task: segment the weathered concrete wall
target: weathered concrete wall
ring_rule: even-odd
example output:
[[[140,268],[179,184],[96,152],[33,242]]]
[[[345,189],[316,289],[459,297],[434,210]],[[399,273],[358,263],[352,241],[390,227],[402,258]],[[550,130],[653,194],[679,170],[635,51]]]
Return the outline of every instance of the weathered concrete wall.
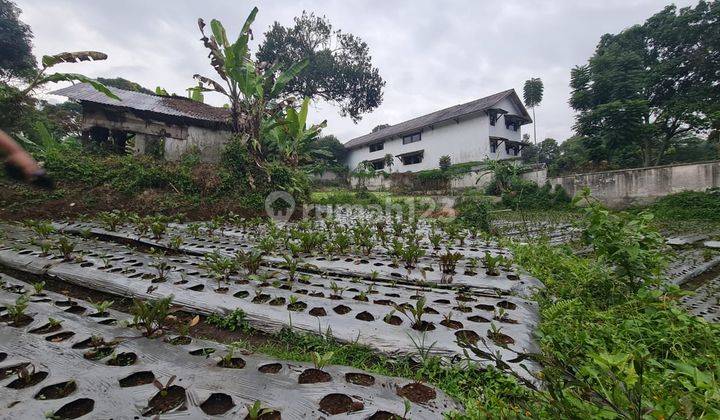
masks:
[[[702,163],[671,165],[653,167],[582,174],[577,174],[561,177],[549,178],[548,182],[552,185],[561,185],[572,196],[585,187],[589,187],[593,195],[609,207],[622,208],[634,205],[640,205],[649,203],[662,196],[687,190],[702,191],[712,187],[720,187],[720,160]]]
[[[165,145],[165,159],[170,160],[178,160],[183,154],[196,148],[200,153],[201,160],[207,162],[218,162],[225,146],[231,137],[231,133],[228,131],[215,130],[201,127],[188,126],[187,130],[188,136],[184,139],[166,138]]]

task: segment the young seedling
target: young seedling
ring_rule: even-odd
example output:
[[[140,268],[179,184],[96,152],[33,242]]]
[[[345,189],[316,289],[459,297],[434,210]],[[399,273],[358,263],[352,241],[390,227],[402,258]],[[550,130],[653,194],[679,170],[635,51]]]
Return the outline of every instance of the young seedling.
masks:
[[[170,312],[170,307],[172,302],[173,296],[151,301],[134,300],[133,306],[131,312],[133,315],[133,323],[136,325],[142,325],[145,329],[145,336],[151,338],[158,332],[162,332],[164,323]]]
[[[500,256],[494,257],[489,253],[491,252],[486,251],[483,260],[484,265],[487,271],[485,272],[489,275],[496,276],[501,275],[498,267],[498,263]]]
[[[96,302],[92,303],[92,305],[96,311],[97,314],[106,314],[108,309],[114,304],[114,301],[104,301],[100,302]]]
[[[110,212],[103,212],[98,214],[98,217],[103,225],[110,231],[114,232],[121,223],[125,220],[126,216],[124,213],[119,210],[114,210]]]
[[[332,359],[334,355],[334,352],[328,352],[321,355],[317,352],[311,352],[311,356],[315,369],[322,370],[325,366],[329,364]]]
[[[162,397],[166,397],[169,389],[175,380],[176,379],[176,375],[172,375],[169,379],[165,384],[161,383],[158,379],[154,379],[153,381],[153,385],[159,390],[160,394]]]
[[[180,235],[175,235],[170,239],[169,244],[170,248],[176,250],[180,249],[184,242],[184,238]]]
[[[340,287],[336,282],[332,281],[330,285],[331,290],[333,291],[333,295],[341,298],[343,293],[344,292],[346,288]]]
[[[63,321],[61,320],[57,320],[53,318],[49,317],[51,318],[48,318],[48,326],[52,328],[56,327],[62,324]]]
[[[222,281],[227,282],[232,274],[237,271],[238,263],[237,259],[223,256],[214,251],[213,253],[206,255],[204,260],[201,266],[208,271],[209,274],[217,279],[219,286]]]
[[[48,256],[53,246],[53,243],[48,239],[43,239],[39,242],[38,246],[40,247],[41,252],[41,256]]]
[[[261,267],[263,259],[263,254],[257,250],[253,250],[246,253],[241,250],[237,253],[236,257],[242,267],[246,270],[248,274],[256,274]]]
[[[298,259],[290,255],[283,255],[284,261],[285,261],[282,266],[288,271],[288,278],[292,281],[294,281],[300,262]]]
[[[157,258],[154,262],[149,265],[156,270],[156,282],[163,282],[167,280],[167,277],[171,270],[171,267],[167,260],[163,259]]]
[[[37,282],[32,284],[32,285],[34,292],[33,294],[36,295],[40,295],[43,293],[45,286],[45,282],[43,281],[39,282]]]
[[[256,400],[252,405],[246,405],[248,412],[246,418],[249,420],[258,420],[262,417],[273,412],[273,409],[264,407],[260,401]]]
[[[447,250],[446,253],[439,256],[439,265],[442,273],[447,274],[454,274],[458,262],[463,258],[463,254],[459,253],[460,252],[453,253]]]
[[[75,251],[76,243],[72,241],[65,236],[61,236],[57,241],[57,247],[63,257],[64,261],[72,261],[72,253]]]
[[[17,298],[14,305],[11,304],[6,306],[6,310],[9,316],[14,323],[18,323],[22,321],[25,315],[25,313],[29,305],[29,298],[27,295],[23,295]]]
[[[167,230],[167,223],[163,221],[159,220],[154,220],[150,225],[150,229],[152,233],[154,239],[157,240],[161,239]]]
[[[421,319],[426,312],[426,299],[423,295],[417,299],[414,307],[409,307],[396,305],[395,309],[407,317],[412,323],[412,328],[419,330],[424,330],[428,329],[431,324]]]

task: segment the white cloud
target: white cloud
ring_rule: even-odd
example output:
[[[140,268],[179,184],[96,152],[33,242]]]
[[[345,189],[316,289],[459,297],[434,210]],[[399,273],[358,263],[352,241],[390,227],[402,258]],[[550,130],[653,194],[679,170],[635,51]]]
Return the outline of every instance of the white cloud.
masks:
[[[337,110],[326,104],[316,104],[314,120],[328,119],[327,133],[336,134],[343,142],[370,131],[376,124],[397,122],[513,87],[522,95],[522,85],[529,77],[541,77],[545,85],[545,96],[542,105],[536,109],[539,139],[551,136],[562,141],[572,134],[573,114],[567,103],[569,95],[569,73],[572,66],[585,63],[603,33],[619,31],[642,21],[665,6],[668,0],[605,0],[601,2],[568,0],[499,0],[439,2],[428,0],[299,1],[171,1],[19,0],[18,4],[24,12],[21,19],[30,24],[35,34],[35,52],[37,56],[71,50],[93,49],[106,52],[110,58],[104,62],[63,65],[60,70],[78,71],[94,77],[124,77],[151,88],[159,86],[181,95],[192,82],[193,73],[212,74],[196,25],[197,18],[219,18],[233,35],[243,22],[251,7],[257,4],[260,10],[255,26],[256,41],[274,20],[287,25],[304,10],[327,16],[336,28],[355,34],[368,42],[374,63],[387,83],[383,104],[357,124],[338,115]],[[221,97],[208,97],[209,103],[222,104]],[[692,0],[676,1],[679,6],[694,4]]]

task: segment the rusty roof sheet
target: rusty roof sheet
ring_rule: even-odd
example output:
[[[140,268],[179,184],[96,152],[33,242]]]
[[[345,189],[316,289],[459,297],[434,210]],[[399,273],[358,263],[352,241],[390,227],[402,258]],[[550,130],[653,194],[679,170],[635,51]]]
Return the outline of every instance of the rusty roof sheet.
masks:
[[[64,96],[70,99],[135,110],[144,111],[176,117],[219,123],[225,123],[229,121],[230,111],[224,108],[215,107],[183,97],[152,95],[109,87],[111,91],[119,97],[121,101],[111,98],[96,90],[90,85],[86,83],[80,83],[51,92],[56,95]]]
[[[510,96],[517,102],[518,106],[526,117],[530,118],[516,93],[514,89],[510,89],[498,93],[463,104],[457,105],[447,108],[394,125],[353,139],[344,144],[345,148],[349,149],[365,145],[374,142],[397,136],[409,134],[429,126],[458,118],[464,116],[488,110],[504,98]]]

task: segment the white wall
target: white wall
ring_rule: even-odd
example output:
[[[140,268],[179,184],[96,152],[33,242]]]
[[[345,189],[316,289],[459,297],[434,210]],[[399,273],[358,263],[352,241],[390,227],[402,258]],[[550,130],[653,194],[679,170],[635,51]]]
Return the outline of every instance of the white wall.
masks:
[[[500,117],[494,126],[490,126],[488,116],[484,113],[467,119],[461,119],[459,123],[453,122],[431,128],[425,128],[422,132],[422,139],[418,142],[403,145],[401,138],[386,139],[384,143],[384,150],[369,152],[369,145],[364,145],[349,151],[346,163],[351,170],[355,169],[361,162],[381,159],[387,154],[397,155],[420,150],[424,150],[423,160],[420,164],[404,165],[399,158],[395,158],[392,172],[412,172],[439,168],[439,158],[445,155],[450,155],[452,164],[476,161],[481,161],[487,158],[494,159],[501,159],[517,157],[506,152],[504,143],[499,146],[496,153],[490,153],[490,136],[498,136],[517,141],[521,140],[521,130],[514,131],[505,127],[504,117]],[[504,109],[514,114],[518,112],[514,105],[508,98],[500,102],[495,107]]]
[[[183,139],[166,138],[165,145],[164,156],[166,160],[177,160],[185,153],[196,147],[200,151],[201,160],[207,162],[219,162],[221,154],[232,135],[229,131],[215,130],[201,127],[189,126],[187,129],[187,138]]]

